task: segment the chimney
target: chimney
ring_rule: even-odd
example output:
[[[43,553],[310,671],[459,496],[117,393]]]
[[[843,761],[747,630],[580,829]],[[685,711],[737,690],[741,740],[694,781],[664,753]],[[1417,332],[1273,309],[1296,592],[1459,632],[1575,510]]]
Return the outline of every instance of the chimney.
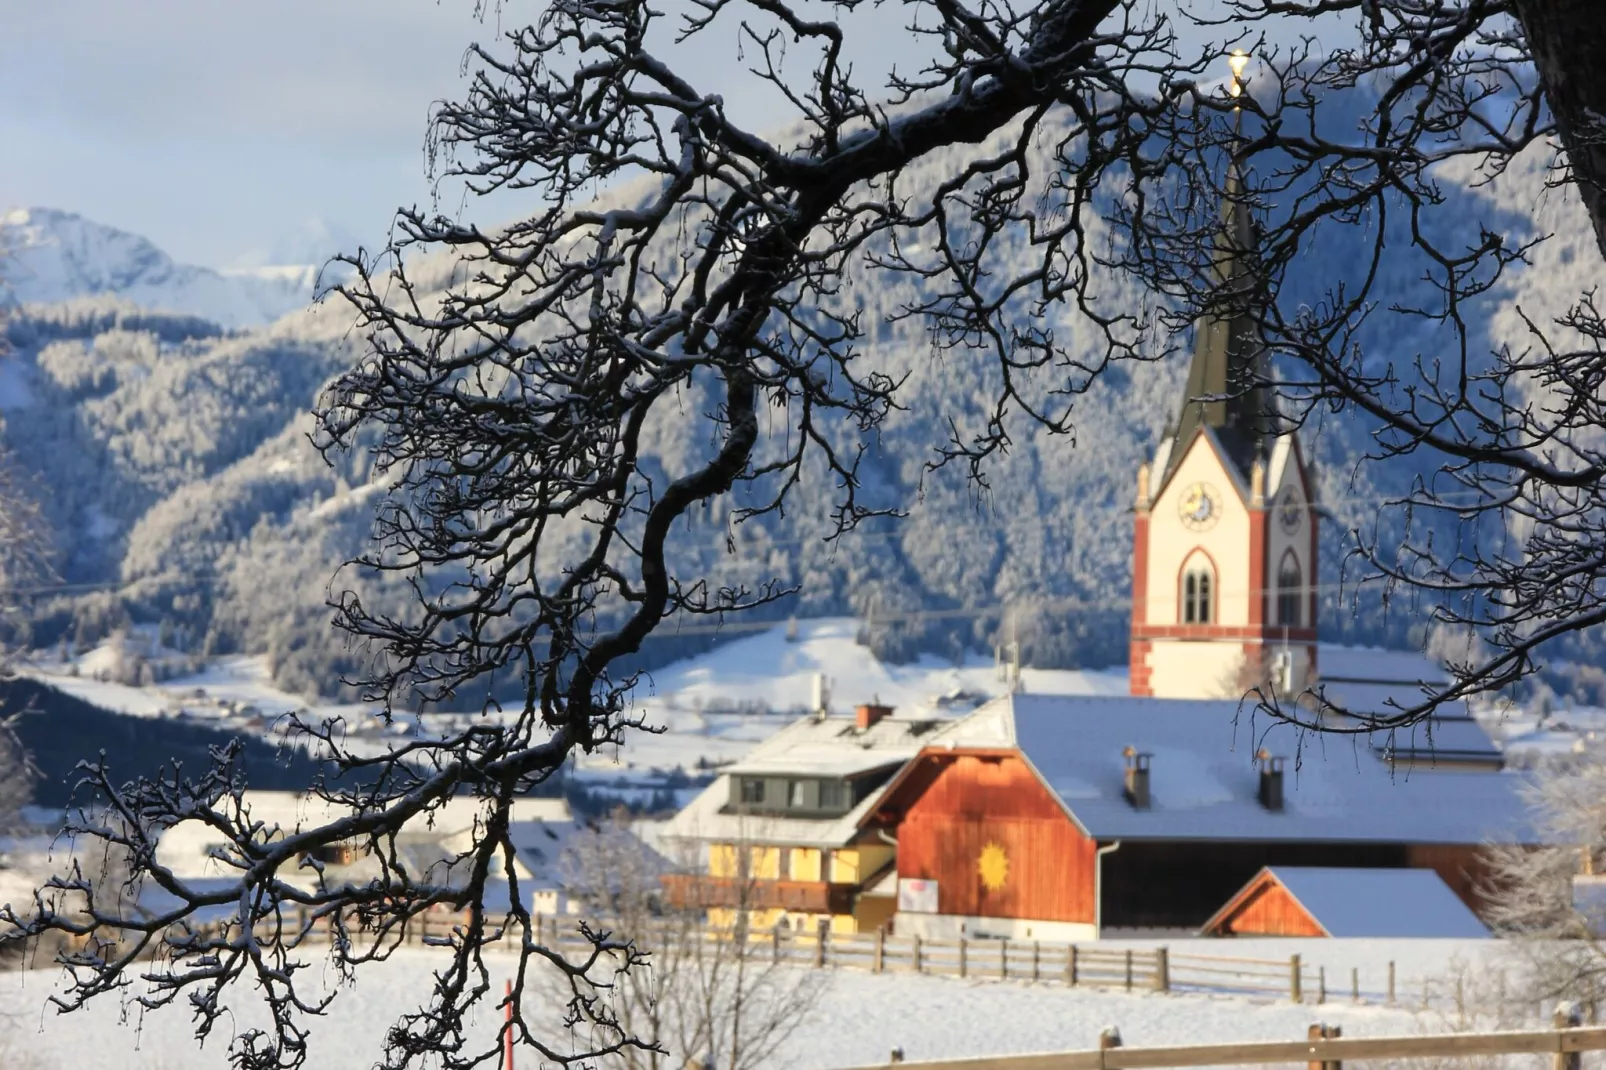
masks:
[[[1122,753],[1126,760],[1124,791],[1127,801],[1136,809],[1145,810],[1150,808],[1150,765],[1152,754],[1137,752],[1133,747],[1127,746]]]
[[[830,698],[830,682],[824,673],[815,673],[813,677],[812,710],[814,717],[818,720],[822,720],[828,715]]]
[[[856,715],[855,722],[858,729],[867,730],[890,715],[893,711],[893,707],[882,705],[877,702],[859,705],[856,709]]]
[[[1267,750],[1261,748],[1256,755],[1259,771],[1258,799],[1262,806],[1270,812],[1282,812],[1284,808],[1283,766],[1285,761],[1283,757],[1272,756]]]

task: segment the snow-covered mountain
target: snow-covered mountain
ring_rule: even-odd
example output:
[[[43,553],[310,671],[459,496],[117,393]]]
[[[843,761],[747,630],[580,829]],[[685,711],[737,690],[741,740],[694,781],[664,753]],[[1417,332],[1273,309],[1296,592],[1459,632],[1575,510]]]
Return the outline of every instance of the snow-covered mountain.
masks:
[[[325,460],[313,447],[308,409],[330,378],[359,358],[365,342],[348,306],[334,300],[288,313],[266,327],[227,333],[207,320],[249,324],[305,302],[310,278],[241,261],[237,276],[175,264],[148,241],[58,212],[0,215],[0,239],[25,248],[11,286],[30,303],[3,325],[13,356],[0,365],[0,441],[37,487],[56,542],[56,567],[68,589],[32,609],[31,638],[37,645],[90,644],[134,624],[165,628],[184,652],[260,654],[277,688],[332,697],[366,662],[329,635],[330,591],[356,590],[372,612],[406,614],[413,594],[395,573],[373,576],[339,566],[367,547],[384,478],[364,447]],[[1011,450],[990,463],[985,496],[954,466],[932,473],[935,428],[982,426],[994,414],[1000,375],[992,362],[934,353],[921,323],[898,314],[930,299],[917,276],[888,276],[856,260],[844,272],[837,310],[874,325],[861,350],[862,366],[902,382],[899,403],[861,460],[861,501],[909,510],[903,522],[867,525],[848,539],[828,543],[836,481],[812,468],[787,509],[743,524],[733,549],[727,501],[676,530],[671,566],[720,586],[753,588],[767,579],[800,589],[774,616],[859,616],[870,650],[884,662],[907,663],[927,654],[954,664],[1009,637],[1029,666],[1072,669],[1124,663],[1130,590],[1132,477],[1177,409],[1186,361],[1137,362],[1109,369],[1077,403],[1075,439],[1015,424]],[[1550,156],[1539,148],[1489,183],[1467,170],[1442,169],[1445,204],[1432,217],[1441,249],[1476,244],[1487,229],[1521,238],[1552,234],[1494,290],[1461,309],[1476,351],[1531,344],[1525,316],[1548,322],[1578,296],[1606,282],[1582,208],[1570,191],[1548,190]],[[1346,576],[1345,533],[1377,524],[1377,501],[1426,476],[1435,461],[1426,455],[1367,465],[1374,444],[1364,421],[1345,418],[1312,423],[1303,438],[1332,519],[1323,524],[1322,576]],[[1405,307],[1431,307],[1437,297],[1409,240],[1389,243],[1389,256],[1374,265],[1370,230],[1338,225],[1292,271],[1280,296],[1294,308],[1357,271],[1377,271],[1379,291]],[[1396,647],[1423,639],[1415,611],[1356,610],[1331,589],[1324,591],[1320,622],[1325,640]],[[1398,315],[1362,323],[1358,344],[1382,360],[1438,351],[1442,339]],[[689,419],[657,428],[647,463],[669,473],[702,450],[706,426]],[[665,628],[642,650],[643,665],[661,667],[707,650],[715,636]],[[409,273],[427,303],[463,274],[448,252],[419,257]],[[964,165],[959,151],[922,160],[903,174],[910,190],[935,187]],[[1055,328],[1060,343],[1089,363],[1101,352],[1101,335],[1071,316]],[[1132,279],[1102,278],[1098,298],[1112,308],[1136,308],[1148,297]],[[1588,668],[1604,706],[1603,635],[1565,655]],[[352,245],[313,226],[284,252]],[[1037,253],[1016,234],[998,252],[1026,266]],[[641,194],[634,188],[611,192],[615,204]]]
[[[178,263],[147,239],[70,213],[50,208],[14,209],[0,216],[0,249],[7,254],[0,272],[0,301],[28,304],[53,304],[80,297],[111,296],[144,308],[199,316],[230,329],[266,324],[311,302],[318,269],[314,264],[258,265],[221,271]]]
[[[248,250],[221,267],[224,274],[257,269],[275,270],[274,265],[296,265],[323,264],[336,254],[353,252],[362,244],[354,231],[314,215],[278,233],[269,245]]]

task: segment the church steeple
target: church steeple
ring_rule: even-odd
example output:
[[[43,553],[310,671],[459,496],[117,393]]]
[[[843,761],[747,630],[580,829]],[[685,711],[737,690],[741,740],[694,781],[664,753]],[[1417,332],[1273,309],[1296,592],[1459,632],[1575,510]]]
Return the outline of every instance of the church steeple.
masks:
[[[1210,265],[1212,291],[1196,323],[1190,370],[1175,429],[1168,425],[1151,464],[1139,467],[1136,484],[1129,688],[1134,696],[1239,698],[1255,686],[1291,697],[1317,677],[1316,609],[1318,520],[1300,445],[1288,422],[1278,417],[1262,330],[1268,297],[1240,158],[1230,160]],[[1233,56],[1234,97],[1247,56]]]
[[[1255,261],[1258,250],[1258,233],[1245,198],[1238,160],[1229,162],[1219,229],[1216,236],[1211,271],[1217,291],[1196,323],[1192,358],[1173,445],[1162,481],[1170,476],[1200,427],[1210,427],[1244,475],[1264,448],[1263,437],[1278,434],[1276,411],[1266,387],[1268,364],[1258,325],[1264,306],[1264,292]]]

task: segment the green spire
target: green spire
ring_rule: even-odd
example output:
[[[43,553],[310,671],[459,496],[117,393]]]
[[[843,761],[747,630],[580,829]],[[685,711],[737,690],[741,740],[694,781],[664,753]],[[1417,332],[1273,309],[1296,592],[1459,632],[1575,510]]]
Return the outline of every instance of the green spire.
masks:
[[[1242,472],[1247,473],[1264,435],[1275,432],[1274,414],[1268,389],[1254,384],[1265,381],[1268,365],[1257,322],[1264,295],[1252,265],[1259,236],[1247,204],[1236,159],[1229,164],[1220,228],[1216,236],[1212,270],[1218,292],[1210,308],[1196,322],[1192,358],[1175,441],[1164,475],[1168,479],[1201,426],[1210,427]]]

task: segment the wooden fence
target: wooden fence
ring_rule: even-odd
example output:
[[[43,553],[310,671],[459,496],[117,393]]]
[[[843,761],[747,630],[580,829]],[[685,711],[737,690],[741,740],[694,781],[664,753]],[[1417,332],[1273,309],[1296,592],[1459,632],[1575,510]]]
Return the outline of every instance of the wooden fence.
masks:
[[[1580,1028],[1577,1009],[1566,1005],[1557,1012],[1552,1030],[1404,1036],[1375,1038],[1343,1038],[1338,1027],[1312,1024],[1304,1041],[1232,1043],[1194,1046],[1135,1048],[1122,1047],[1118,1033],[1106,1030],[1098,1049],[1057,1053],[970,1058],[903,1064],[900,1053],[894,1050],[892,1063],[901,1063],[904,1070],[1154,1070],[1168,1068],[1306,1063],[1310,1070],[1341,1070],[1344,1060],[1390,1060],[1532,1054],[1551,1056],[1553,1070],[1581,1070],[1580,1053],[1606,1050],[1606,1028]]]
[[[876,933],[854,934],[780,929],[747,931],[745,935],[751,949],[774,960],[815,968],[844,967],[880,972],[906,972],[971,979],[1003,980],[1136,991],[1189,992],[1284,998],[1297,1003],[1355,1002],[1388,1005],[1399,1003],[1427,1006],[1431,996],[1450,998],[1452,991],[1430,992],[1418,981],[1408,995],[1398,987],[1394,962],[1364,981],[1359,970],[1333,971],[1305,964],[1300,953],[1281,959],[1206,954],[1163,947],[1120,947],[993,939],[936,940]],[[413,919],[403,933],[403,943],[424,945],[446,941],[464,922],[462,915],[428,912]],[[558,950],[580,951],[586,945],[571,916],[535,916],[538,941]],[[313,941],[328,937],[328,923],[310,924],[302,917],[294,925]],[[654,928],[632,935],[647,950],[665,939],[665,933]],[[707,939],[731,940],[731,930],[706,929]],[[500,918],[491,920],[493,929],[503,925]]]

